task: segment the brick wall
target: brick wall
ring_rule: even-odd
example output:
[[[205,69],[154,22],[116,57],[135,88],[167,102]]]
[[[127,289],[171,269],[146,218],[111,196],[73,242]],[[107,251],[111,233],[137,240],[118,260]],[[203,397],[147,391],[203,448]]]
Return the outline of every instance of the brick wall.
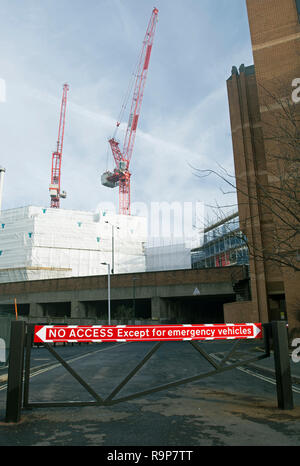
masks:
[[[287,98],[291,99],[293,79],[300,77],[300,24],[295,0],[246,0],[252,44],[255,69],[255,74],[247,73],[248,69],[241,68],[239,73],[235,72],[227,82],[231,122],[235,166],[238,185],[246,192],[245,196],[239,195],[239,212],[247,234],[251,240],[265,248],[272,248],[272,233],[275,225],[279,225],[277,215],[272,215],[251,199],[251,187],[255,178],[268,189],[271,174],[275,167],[273,154],[279,153],[280,146],[272,133],[276,125],[282,102]],[[268,307],[268,293],[274,295],[285,294],[289,325],[293,333],[300,327],[300,300],[299,273],[271,264],[261,264],[253,259],[250,266],[254,310],[256,306],[260,316],[263,311],[260,309]],[[242,312],[233,304],[230,312]],[[248,311],[252,313],[250,303]],[[248,306],[243,306],[246,313]]]

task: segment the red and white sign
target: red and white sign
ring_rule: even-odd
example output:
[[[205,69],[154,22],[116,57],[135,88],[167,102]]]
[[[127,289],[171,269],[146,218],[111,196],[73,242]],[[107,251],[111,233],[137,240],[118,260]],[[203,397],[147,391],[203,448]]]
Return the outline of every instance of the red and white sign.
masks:
[[[141,341],[180,341],[203,340],[253,339],[262,338],[262,323],[242,323],[240,324],[200,324],[193,325],[189,324],[177,325],[131,325],[104,326],[100,325],[86,326],[82,325],[74,326],[63,326],[55,325],[35,326],[34,337],[34,342],[48,343],[53,342],[118,342]]]

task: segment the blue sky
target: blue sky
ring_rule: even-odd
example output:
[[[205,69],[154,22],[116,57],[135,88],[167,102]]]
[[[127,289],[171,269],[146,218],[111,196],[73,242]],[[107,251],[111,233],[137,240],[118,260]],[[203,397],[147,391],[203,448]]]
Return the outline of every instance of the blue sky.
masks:
[[[68,103],[62,167],[62,189],[67,190],[68,198],[60,202],[63,209],[94,210],[102,202],[118,204],[118,191],[103,187],[100,182],[101,174],[106,168],[113,169],[113,160],[108,148],[108,139],[113,133],[126,90],[141,48],[146,28],[154,6],[159,9],[159,17],[131,165],[132,179],[131,194],[133,202],[145,202],[201,201],[206,204],[231,202],[222,196],[219,182],[212,178],[201,180],[194,175],[191,166],[202,168],[215,168],[217,163],[233,171],[233,159],[226,82],[233,65],[251,65],[253,61],[245,0],[158,0],[154,3],[147,0],[0,0],[0,78],[6,82],[6,101],[0,104],[0,165],[6,168],[3,196],[3,210],[28,205],[50,206],[49,191],[51,156],[56,144],[60,103],[63,83],[68,82],[70,86]]]

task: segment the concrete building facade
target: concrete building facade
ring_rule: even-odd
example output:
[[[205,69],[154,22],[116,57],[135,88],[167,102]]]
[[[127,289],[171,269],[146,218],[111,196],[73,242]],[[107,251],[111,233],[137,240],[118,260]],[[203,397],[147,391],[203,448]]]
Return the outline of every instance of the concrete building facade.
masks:
[[[238,266],[200,270],[181,270],[112,275],[110,282],[111,324],[170,323],[220,323],[224,321],[223,305],[236,299],[233,280],[241,280],[245,277],[243,267]],[[14,300],[16,299],[19,318],[34,323],[107,324],[108,318],[108,281],[106,275],[97,276],[77,277],[7,283],[0,283],[0,315],[15,315]]]

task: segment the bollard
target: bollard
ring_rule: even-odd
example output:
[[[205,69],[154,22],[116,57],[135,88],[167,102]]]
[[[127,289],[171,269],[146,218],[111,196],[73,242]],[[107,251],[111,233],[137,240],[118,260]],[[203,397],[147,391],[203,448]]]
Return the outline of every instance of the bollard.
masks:
[[[8,377],[6,407],[6,415],[5,422],[12,422],[16,423],[20,421],[22,401],[23,373],[24,354],[25,332],[25,321],[12,321],[11,326],[10,349],[9,360]]]
[[[271,323],[264,323],[263,326],[263,334],[265,353],[266,355],[270,356],[271,352],[271,346],[272,330]]]
[[[278,408],[283,410],[294,409],[292,387],[292,382],[288,346],[287,321],[273,321],[271,323],[273,342],[275,368],[277,392]]]

